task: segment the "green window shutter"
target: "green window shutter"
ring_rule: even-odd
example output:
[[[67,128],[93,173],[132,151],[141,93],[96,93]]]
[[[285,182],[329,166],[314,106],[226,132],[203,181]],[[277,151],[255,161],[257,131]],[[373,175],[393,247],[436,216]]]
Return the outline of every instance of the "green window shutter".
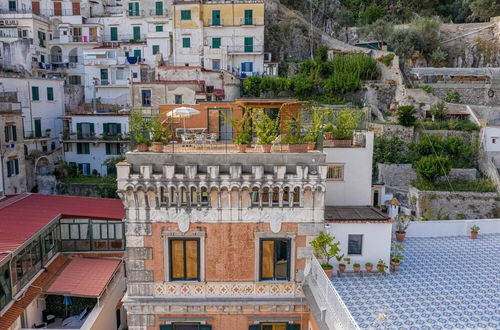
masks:
[[[212,38],[212,48],[216,49],[220,48],[221,44],[221,38]]]
[[[286,329],[287,330],[300,330],[300,324],[287,324]]]
[[[173,330],[173,326],[171,325],[160,325],[160,330]]]
[[[155,27],[155,31],[158,32],[163,32],[163,25],[156,25]]]
[[[106,148],[106,155],[110,155],[111,154],[110,145],[111,144],[107,143],[105,144]]]
[[[34,101],[38,101],[39,99],[39,88],[35,86],[32,86],[32,100]]]
[[[136,40],[140,40],[141,38],[141,31],[140,26],[134,26],[133,29],[133,39]]]
[[[184,48],[190,48],[190,38],[188,37],[184,38],[182,38],[183,49]]]
[[[244,40],[244,48],[245,52],[253,52],[253,37],[245,37]]]
[[[260,324],[253,324],[249,326],[249,330],[260,330],[261,328]]]
[[[82,137],[82,123],[77,123],[77,136],[80,140]]]
[[[17,141],[17,128],[14,124],[14,126],[12,126],[12,139],[13,141]]]
[[[181,10],[181,20],[191,20],[191,10]]]
[[[116,123],[117,133],[120,134],[121,134],[121,124],[120,123]]]
[[[19,174],[19,163],[18,159],[15,159],[14,161],[15,169],[15,173],[16,175]]]
[[[34,120],[35,128],[35,137],[40,137],[42,136],[41,121],[40,119],[36,119]]]
[[[10,177],[12,176],[12,170],[11,161],[7,161],[7,176]]]
[[[8,128],[10,127],[6,126],[4,128],[5,140],[7,143],[10,139],[9,134],[9,130]]]
[[[221,22],[221,19],[220,10],[212,10],[212,25],[215,26],[219,26]]]
[[[245,10],[244,13],[244,24],[247,25],[253,25],[253,10]]]
[[[136,49],[133,51],[134,57],[138,57],[139,59],[141,56],[141,51],[140,49]]]
[[[81,150],[82,152],[82,147],[81,143],[77,143],[76,146],[77,144],[77,154],[81,154],[82,153]]]
[[[103,134],[108,134],[109,132],[109,123],[104,123],[103,126]]]
[[[129,16],[139,16],[139,3],[137,2],[133,2],[129,3]]]
[[[116,27],[110,27],[111,42],[112,41],[117,41],[118,39],[118,28]]]
[[[155,4],[155,12],[157,16],[159,16],[163,15],[163,2],[161,2],[157,1]]]
[[[212,325],[200,324],[199,326],[199,330],[210,330],[212,329]]]
[[[159,53],[160,51],[160,46],[158,45],[154,45],[152,46],[153,54],[154,55],[155,55]]]
[[[54,99],[54,91],[52,87],[47,87],[47,100],[49,101],[53,101]]]
[[[94,136],[95,132],[94,127],[94,123],[90,123],[90,135],[93,136]]]

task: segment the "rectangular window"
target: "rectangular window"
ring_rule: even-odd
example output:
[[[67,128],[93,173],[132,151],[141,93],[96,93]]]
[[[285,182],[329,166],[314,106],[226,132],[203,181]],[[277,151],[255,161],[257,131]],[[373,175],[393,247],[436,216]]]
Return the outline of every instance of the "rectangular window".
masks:
[[[41,123],[41,119],[34,119],[35,137],[42,137],[42,130]]]
[[[13,141],[17,141],[17,129],[16,125],[6,125],[4,128],[5,138],[5,142],[7,143]]]
[[[31,89],[32,91],[32,101],[39,101],[39,87],[34,86],[33,85]]]
[[[129,5],[129,16],[135,16],[135,17],[139,16],[139,12],[140,8],[139,6],[139,2],[130,2]]]
[[[218,49],[219,47],[220,49],[221,43],[221,38],[212,38],[212,48]]]
[[[142,106],[146,106],[147,107],[151,106],[151,90],[142,90],[141,92]]]
[[[9,1],[8,4],[9,7],[9,11],[16,11],[17,7],[16,5],[16,1]]]
[[[244,25],[253,25],[253,10],[245,10],[244,13]]]
[[[253,72],[253,62],[242,62],[241,65],[241,71],[244,72]]]
[[[162,16],[163,14],[163,3],[164,2],[159,1],[155,2],[155,15],[158,16]]]
[[[91,173],[90,168],[90,164],[88,163],[81,163],[79,164],[78,165],[78,172],[82,175],[90,175]]]
[[[139,49],[134,49],[133,53],[134,57],[141,58],[141,50]]]
[[[160,52],[160,46],[158,45],[153,45],[152,47],[153,55],[159,54]]]
[[[15,176],[19,174],[19,163],[18,159],[11,159],[7,161],[7,176],[10,177]]]
[[[133,26],[133,37],[134,41],[142,40],[141,39],[141,31],[140,26]]]
[[[118,27],[110,27],[110,40],[113,41],[118,41]]]
[[[109,84],[108,77],[108,69],[100,69],[100,74],[101,82],[100,80],[101,85],[107,85]]]
[[[182,42],[183,48],[190,48],[191,46],[191,42],[190,44],[191,39],[188,37],[184,37],[186,38],[182,38]]]
[[[80,2],[72,2],[72,14],[76,16],[79,16],[81,12],[80,9]]]
[[[290,239],[285,239],[278,238],[274,239],[260,239],[260,280],[289,280],[290,268],[290,258],[291,244]]]
[[[212,60],[212,70],[220,70],[220,60],[216,59]]]
[[[330,164],[328,165],[327,176],[327,180],[330,181],[343,181],[344,179],[344,165],[342,164]]]
[[[69,84],[74,85],[80,85],[81,83],[81,77],[77,75],[72,75],[74,76],[69,76]]]
[[[52,87],[47,87],[47,100],[50,101],[54,101],[54,91]]]
[[[77,143],[77,154],[90,154],[90,144],[88,143]]]
[[[215,26],[220,26],[221,24],[221,17],[220,10],[212,10],[212,25]]]
[[[199,281],[200,279],[199,273],[200,263],[200,242],[199,238],[169,238],[169,254],[170,276],[170,281],[182,280],[183,281]]]
[[[182,95],[175,95],[175,104],[183,104],[182,97]]]
[[[244,40],[244,51],[247,52],[253,52],[253,37],[245,37]]]
[[[158,32],[163,32],[163,25],[156,25],[155,27],[155,31]]]
[[[74,144],[70,143],[65,143],[63,144],[64,148],[64,152],[72,152],[72,145]]]
[[[348,255],[361,255],[362,253],[362,241],[363,235],[351,234],[353,235],[348,235]]]
[[[118,143],[106,143],[106,155],[119,155],[120,153],[120,144]]]
[[[38,31],[39,46],[41,47],[45,47],[46,35],[44,32]]]
[[[191,10],[181,10],[181,20],[191,20]]]
[[[92,138],[95,134],[94,123],[87,123],[83,122],[81,123],[77,123],[77,138],[80,139]]]

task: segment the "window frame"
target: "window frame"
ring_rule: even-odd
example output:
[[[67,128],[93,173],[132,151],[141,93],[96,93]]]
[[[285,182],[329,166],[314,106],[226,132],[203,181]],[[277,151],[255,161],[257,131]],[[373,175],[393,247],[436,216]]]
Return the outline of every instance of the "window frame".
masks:
[[[348,234],[347,241],[347,253],[348,255],[361,256],[363,255],[363,245],[364,235],[362,234]],[[349,244],[351,235],[352,236],[359,236],[361,237],[359,247],[359,253],[351,253],[350,250],[350,244]]]
[[[288,237],[260,237],[258,245],[259,246],[258,273],[258,281],[275,281],[286,282],[291,281],[292,259],[292,238]],[[274,241],[274,247],[273,274],[272,278],[263,277],[262,273],[263,255],[263,241]],[[277,252],[277,247],[276,243],[281,241],[285,241],[288,243],[287,250],[287,275],[285,279],[276,277]]]
[[[327,181],[344,181],[345,175],[345,164],[339,163],[331,163],[327,165]],[[337,173],[338,170],[341,175],[332,175],[336,173]]]
[[[182,48],[185,49],[190,49],[191,47],[191,38],[189,37],[183,37],[182,40]]]
[[[168,281],[173,282],[201,282],[201,273],[200,275],[201,267],[201,241],[200,237],[167,237],[168,255],[167,254],[168,262]],[[183,266],[184,278],[175,278],[173,277],[172,246],[173,241],[183,241],[183,256],[184,254]],[[187,274],[186,241],[197,241],[197,277],[192,279],[187,278]]]
[[[185,9],[187,10],[181,10],[180,15],[181,21],[186,20],[192,20],[191,10],[189,9]]]
[[[54,88],[52,87],[47,87],[46,89],[47,97],[47,101],[55,101],[54,96]]]

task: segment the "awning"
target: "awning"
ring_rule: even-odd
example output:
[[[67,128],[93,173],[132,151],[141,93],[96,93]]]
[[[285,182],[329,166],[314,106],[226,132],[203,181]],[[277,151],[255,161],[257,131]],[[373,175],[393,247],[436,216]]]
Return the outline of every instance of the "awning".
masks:
[[[80,257],[74,257],[71,261],[46,291],[47,294],[54,294],[70,296],[95,297],[100,297],[104,290],[113,277],[119,266],[121,261],[114,259],[82,258]]]

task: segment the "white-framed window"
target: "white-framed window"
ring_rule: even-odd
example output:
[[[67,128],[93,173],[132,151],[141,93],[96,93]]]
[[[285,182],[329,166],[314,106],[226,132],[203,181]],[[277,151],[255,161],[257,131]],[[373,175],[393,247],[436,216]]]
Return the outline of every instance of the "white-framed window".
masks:
[[[349,234],[348,237],[348,255],[361,255],[362,253],[362,249],[363,235],[359,234]]]
[[[328,167],[327,176],[327,180],[330,181],[343,181],[344,179],[344,164],[329,164]]]

